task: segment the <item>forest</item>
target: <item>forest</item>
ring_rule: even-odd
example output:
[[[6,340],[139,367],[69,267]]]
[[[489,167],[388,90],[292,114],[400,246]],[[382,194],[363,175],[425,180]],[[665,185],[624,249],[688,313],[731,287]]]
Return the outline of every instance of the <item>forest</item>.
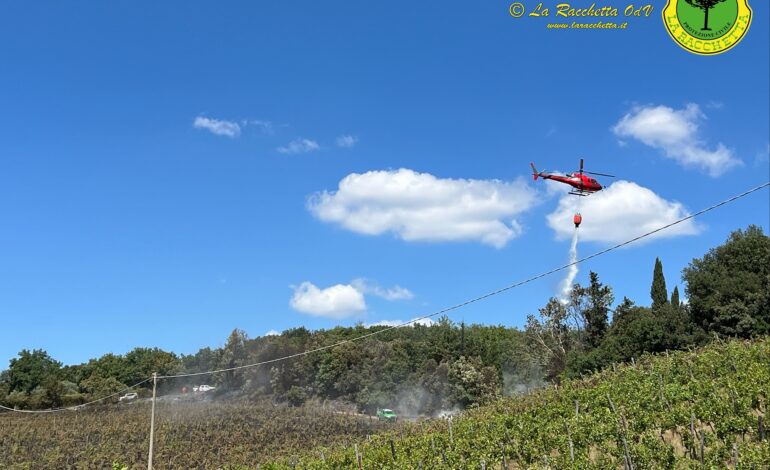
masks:
[[[74,406],[114,394],[107,402],[117,402],[117,393],[137,384],[140,396],[148,396],[151,382],[146,380],[156,371],[159,375],[188,374],[263,362],[342,342],[339,346],[261,366],[207,375],[159,380],[158,394],[176,394],[201,382],[216,386],[215,397],[272,402],[296,407],[308,402],[334,401],[352,404],[359,412],[372,414],[380,407],[390,407],[405,415],[433,416],[443,411],[464,409],[574,378],[650,353],[689,349],[722,338],[750,339],[770,333],[770,239],[759,226],[734,231],[725,242],[690,262],[682,271],[683,296],[676,287],[669,293],[660,259],[651,260],[650,302],[617,297],[611,285],[604,283],[597,272],[590,272],[588,285],[574,284],[567,300],[549,298],[538,312],[529,315],[524,329],[501,326],[457,323],[444,316],[430,325],[417,324],[401,328],[353,326],[311,331],[301,327],[288,330],[279,335],[249,338],[245,332],[235,328],[221,348],[204,348],[189,356],[152,348],[137,348],[125,354],[109,353],[82,364],[65,366],[43,350],[21,350],[0,375],[0,405],[10,408],[36,410]],[[376,332],[361,341],[347,341]]]

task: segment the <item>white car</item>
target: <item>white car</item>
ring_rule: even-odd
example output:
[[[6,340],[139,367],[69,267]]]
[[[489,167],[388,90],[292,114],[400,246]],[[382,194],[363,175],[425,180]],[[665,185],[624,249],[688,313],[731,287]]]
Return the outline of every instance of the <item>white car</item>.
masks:
[[[193,389],[194,392],[205,392],[215,390],[216,387],[204,384],[205,385],[194,386]]]
[[[132,392],[119,397],[119,402],[126,401],[130,401],[138,398],[138,393]]]

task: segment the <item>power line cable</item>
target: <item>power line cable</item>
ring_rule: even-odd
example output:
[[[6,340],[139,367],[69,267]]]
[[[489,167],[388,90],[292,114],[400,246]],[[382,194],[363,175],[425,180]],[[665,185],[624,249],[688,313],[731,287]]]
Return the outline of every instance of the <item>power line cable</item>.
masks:
[[[425,320],[469,305],[499,294],[578,264],[605,254],[691,219],[753,193],[770,185],[770,181],[724,200],[709,207],[626,241],[559,267],[474,298],[400,324],[388,327],[353,338],[340,341],[336,343],[297,353],[256,363],[209,371],[172,375],[158,376],[159,379],[190,377],[240,370],[283,361],[319,352],[364,339]]]

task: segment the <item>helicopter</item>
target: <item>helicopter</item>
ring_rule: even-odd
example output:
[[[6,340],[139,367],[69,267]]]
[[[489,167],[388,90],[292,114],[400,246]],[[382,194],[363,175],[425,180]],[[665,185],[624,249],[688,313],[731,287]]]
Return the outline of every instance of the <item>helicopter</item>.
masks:
[[[586,175],[594,175],[610,177],[614,177],[613,175],[584,171],[584,161],[581,157],[579,171],[563,175],[552,173],[538,172],[534,164],[530,162],[533,172],[533,179],[536,180],[540,177],[544,179],[549,179],[567,184],[573,187],[569,194],[579,196],[587,196],[603,189],[602,185],[595,179]]]
[[[603,187],[596,179],[586,175],[596,175],[601,176],[614,177],[613,175],[584,171],[584,161],[581,157],[580,162],[579,171],[563,175],[565,176],[552,173],[538,172],[533,162],[530,163],[533,171],[533,179],[536,180],[540,177],[544,179],[549,179],[567,184],[573,187],[569,194],[579,196],[587,196],[601,190]],[[573,221],[576,231],[582,222],[582,215],[578,212],[574,214]]]

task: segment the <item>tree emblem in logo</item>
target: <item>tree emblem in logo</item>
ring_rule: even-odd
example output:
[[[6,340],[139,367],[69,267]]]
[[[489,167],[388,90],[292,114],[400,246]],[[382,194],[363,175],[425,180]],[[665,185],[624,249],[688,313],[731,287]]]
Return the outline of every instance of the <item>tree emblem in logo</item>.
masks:
[[[668,0],[662,13],[664,24],[669,34],[676,43],[690,52],[702,55],[712,55],[724,52],[738,44],[747,32],[751,22],[752,12],[747,0]]]
[[[685,0],[686,3],[692,6],[700,9],[705,12],[704,17],[704,26],[700,29],[709,31],[712,30],[708,25],[709,11],[715,6],[719,3],[725,2],[725,0]]]

